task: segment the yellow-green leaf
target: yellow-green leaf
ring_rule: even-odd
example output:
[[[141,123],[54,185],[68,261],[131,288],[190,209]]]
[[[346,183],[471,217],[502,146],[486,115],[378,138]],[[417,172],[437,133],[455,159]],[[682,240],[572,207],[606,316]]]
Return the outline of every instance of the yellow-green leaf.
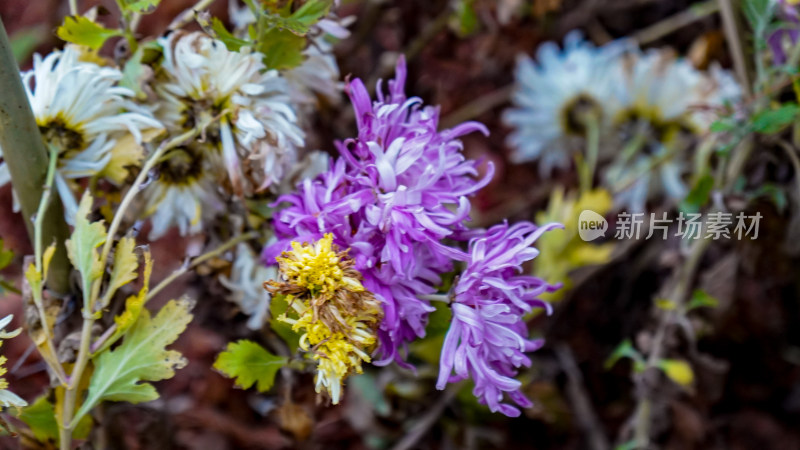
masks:
[[[229,344],[225,351],[219,355],[213,367],[230,378],[235,378],[236,385],[246,390],[255,384],[259,392],[266,392],[272,387],[277,371],[287,363],[287,358],[272,354],[255,342],[243,340]]]
[[[663,370],[666,375],[676,383],[683,387],[688,387],[694,382],[694,376],[692,368],[685,360],[669,359],[664,359],[659,362],[659,368]]]
[[[75,268],[80,272],[84,290],[89,289],[92,282],[101,276],[103,271],[103,265],[96,249],[105,243],[107,236],[106,229],[102,221],[94,222],[89,222],[88,217],[93,201],[91,194],[87,192],[82,198],[78,210],[75,220],[75,227],[70,239],[66,241],[66,245],[69,258]]]
[[[90,49],[96,50],[103,46],[106,40],[112,37],[122,35],[122,31],[118,29],[108,29],[84,16],[67,16],[64,22],[57,30],[58,37],[65,41],[89,47]]]
[[[41,291],[42,287],[42,274],[38,272],[34,264],[31,262],[25,272],[25,277],[31,289],[31,291],[35,293],[34,295],[38,296]]]
[[[191,312],[192,302],[187,299],[169,301],[153,318],[145,308],[133,327],[124,338],[123,343],[113,350],[106,350],[100,353],[94,358],[95,370],[91,378],[87,396],[76,416],[76,421],[84,416],[101,401],[123,401],[134,403],[150,401],[158,398],[158,393],[149,381],[158,381],[171,378],[176,370],[185,366],[186,360],[178,351],[166,350],[166,346],[172,344],[186,328],[192,317]]]
[[[43,278],[47,279],[47,275],[49,270],[49,266],[55,253],[56,247],[55,243],[53,243],[44,251],[43,256]]]
[[[126,236],[119,241],[116,247],[113,267],[106,292],[103,298],[103,307],[107,306],[116,291],[121,287],[134,280],[138,277],[138,259],[134,251],[136,244],[134,237]]]
[[[655,299],[655,305],[659,308],[666,311],[671,311],[676,309],[677,305],[672,301],[668,299],[664,299],[663,298],[659,299]]]

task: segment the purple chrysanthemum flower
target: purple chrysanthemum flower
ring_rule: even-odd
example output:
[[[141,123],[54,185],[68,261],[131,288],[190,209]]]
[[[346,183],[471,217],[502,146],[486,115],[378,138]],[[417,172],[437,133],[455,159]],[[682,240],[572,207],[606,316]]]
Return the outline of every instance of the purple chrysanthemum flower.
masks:
[[[800,12],[798,9],[798,2],[790,0],[778,0],[776,13],[779,18],[791,25],[790,27],[777,29],[768,36],[767,41],[771,51],[772,50],[774,63],[780,65],[787,63],[787,55],[786,51],[787,47],[792,48],[797,45],[800,34],[797,27],[800,27]]]
[[[460,249],[448,246],[444,239],[460,240],[469,234],[464,223],[469,219],[470,203],[467,197],[487,184],[494,173],[490,163],[483,179],[478,178],[478,162],[465,159],[458,138],[475,130],[488,134],[484,125],[469,121],[450,130],[438,131],[439,108],[422,105],[419,98],[407,98],[404,92],[406,73],[405,60],[400,58],[395,79],[389,82],[389,91],[385,95],[378,85],[377,101],[372,102],[362,82],[356,78],[346,86],[353,104],[358,126],[358,136],[336,144],[341,155],[328,172],[303,183],[297,192],[280,198],[278,202],[287,202],[291,205],[275,215],[274,228],[281,241],[265,250],[264,259],[269,264],[274,264],[274,257],[287,247],[290,240],[310,242],[332,232],[336,244],[348,249],[364,279],[362,284],[381,300],[384,308],[384,318],[379,331],[380,342],[376,364],[385,364],[395,360],[403,365],[402,349],[409,340],[424,336],[428,313],[434,310],[427,301],[420,298],[435,293],[441,274],[451,270],[453,259],[462,260],[466,257]]]
[[[506,223],[491,227],[485,234],[470,241],[467,265],[452,293],[452,321],[443,345],[437,389],[444,389],[447,383],[472,378],[475,384],[473,394],[493,411],[514,417],[521,413],[517,407],[502,402],[505,394],[520,407],[528,407],[532,404],[520,391],[521,383],[514,378],[521,366],[530,367],[531,361],[525,353],[535,351],[543,345],[543,339],[529,339],[524,316],[535,308],[543,308],[550,312],[550,305],[536,297],[542,294],[556,290],[559,286],[550,285],[536,277],[518,274],[522,264],[536,257],[539,251],[531,246],[544,232],[563,225],[551,224],[540,227],[524,221],[509,227]]]

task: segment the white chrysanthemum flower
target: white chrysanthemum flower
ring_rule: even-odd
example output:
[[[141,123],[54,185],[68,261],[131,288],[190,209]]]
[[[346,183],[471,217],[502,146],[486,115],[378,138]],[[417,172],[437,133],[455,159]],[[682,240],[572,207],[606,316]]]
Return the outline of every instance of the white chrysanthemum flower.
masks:
[[[618,81],[610,107],[614,112],[613,123],[622,149],[606,173],[606,180],[617,194],[616,204],[634,212],[642,212],[648,199],[662,192],[669,198],[680,200],[686,195],[688,189],[682,179],[687,161],[686,149],[696,144],[697,137],[704,135],[727,102],[734,102],[741,96],[741,90],[730,73],[714,66],[707,72],[698,71],[686,60],[677,58],[670,50],[652,50],[644,53],[638,52],[627,55],[623,63],[616,66],[614,79]]]
[[[261,262],[258,255],[246,244],[238,244],[236,255],[231,272],[230,277],[220,276],[221,283],[230,290],[229,300],[237,304],[243,313],[250,317],[247,323],[248,328],[255,330],[261,329],[266,321],[269,310],[271,296],[269,292],[262,287],[265,281],[278,279],[278,268],[274,265],[266,267]]]
[[[213,149],[200,143],[195,143],[190,146],[177,148],[168,152],[163,161],[156,168],[159,177],[147,186],[144,193],[145,208],[144,215],[151,216],[152,227],[149,237],[152,241],[164,235],[171,227],[176,226],[182,236],[201,232],[203,220],[221,209],[222,204],[217,193],[216,175],[212,171],[212,167],[220,164],[219,156],[213,154]]]
[[[163,130],[163,126],[146,110],[131,100],[134,94],[131,90],[117,85],[122,76],[118,69],[81,61],[79,50],[69,45],[62,51],[55,51],[44,58],[34,54],[33,69],[21,75],[34,116],[45,141],[59,150],[58,169],[55,180],[69,222],[77,211],[77,204],[68,180],[101,174],[118,183],[127,175],[126,165],[138,163],[143,153],[142,142],[152,138]],[[9,170],[4,163],[0,165],[0,186],[10,181]]]
[[[275,70],[265,70],[260,53],[230,52],[221,41],[216,40],[201,32],[186,33],[178,31],[158,40],[164,51],[164,58],[157,76],[156,92],[163,100],[157,114],[173,133],[185,131],[211,118],[216,118],[206,132],[206,138],[222,153],[224,164],[234,190],[238,194],[249,194],[266,188],[281,179],[289,167],[296,159],[296,147],[304,145],[303,133],[297,124],[297,117],[291,105],[286,81]]]
[[[515,163],[538,160],[540,172],[546,176],[555,168],[564,168],[572,162],[574,153],[584,149],[587,130],[587,120],[593,120],[598,129],[608,123],[610,115],[606,108],[611,90],[610,85],[615,81],[610,78],[609,68],[617,61],[627,46],[622,42],[615,42],[599,48],[584,40],[580,32],[571,32],[565,37],[563,51],[553,42],[544,43],[538,49],[535,63],[528,56],[520,55],[515,74],[517,86],[512,98],[515,106],[504,113],[504,122],[513,129],[507,141],[512,149],[511,158]]]

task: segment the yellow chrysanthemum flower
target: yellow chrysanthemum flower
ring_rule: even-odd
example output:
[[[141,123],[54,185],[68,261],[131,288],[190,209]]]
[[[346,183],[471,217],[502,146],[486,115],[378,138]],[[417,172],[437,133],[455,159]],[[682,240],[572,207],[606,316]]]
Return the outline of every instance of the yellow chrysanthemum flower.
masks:
[[[284,282],[271,281],[264,284],[271,293],[284,295],[291,308],[277,319],[292,325],[293,330],[301,334],[299,345],[317,363],[316,392],[328,391],[334,405],[340,401],[342,381],[351,373],[362,373],[362,362],[371,362],[369,352],[377,342],[376,329],[383,315],[379,302],[362,286],[360,273],[353,268],[353,261],[333,244],[333,235],[327,234],[314,244],[292,242],[292,250],[284,253],[277,259]],[[288,313],[296,314],[297,318],[289,317]]]

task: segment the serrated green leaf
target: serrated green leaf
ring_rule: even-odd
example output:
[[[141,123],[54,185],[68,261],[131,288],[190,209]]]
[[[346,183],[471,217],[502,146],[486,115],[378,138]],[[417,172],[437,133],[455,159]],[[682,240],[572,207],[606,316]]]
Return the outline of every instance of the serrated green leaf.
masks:
[[[120,239],[116,247],[115,251],[113,268],[111,273],[106,291],[103,297],[102,307],[106,307],[118,289],[134,280],[138,277],[138,258],[134,251],[136,244],[134,237],[127,236]]]
[[[26,424],[30,429],[36,439],[41,443],[45,443],[59,444],[59,429],[55,417],[55,409],[52,403],[48,400],[46,394],[39,397],[30,405],[22,409],[17,418]],[[73,431],[73,438],[78,439],[83,439],[88,436],[92,426],[91,417],[87,416],[81,420]]]
[[[224,24],[217,17],[212,18],[211,27],[217,38],[224,43],[227,49],[231,51],[239,51],[244,46],[249,46],[250,42],[236,37],[231,32],[227,30]]]
[[[687,305],[687,311],[693,310],[693,309],[701,307],[709,307],[713,308],[718,306],[719,301],[704,291],[700,289],[696,289],[693,293],[691,299]]]
[[[263,62],[268,69],[283,70],[294,68],[301,64],[304,60],[303,49],[304,51],[307,41],[303,36],[299,36],[287,30],[283,30],[276,28],[272,29],[260,36],[256,45],[256,49],[264,55]]]
[[[118,29],[109,29],[83,16],[67,16],[63,24],[57,30],[58,37],[65,41],[89,47],[94,50],[96,50],[103,46],[106,40],[112,37],[122,35],[122,31]]]
[[[659,362],[658,366],[669,378],[682,387],[688,387],[693,383],[694,379],[693,371],[689,363],[683,360],[671,359],[663,359]]]
[[[173,377],[176,370],[186,366],[186,359],[178,352],[164,348],[174,342],[186,328],[192,318],[190,301],[186,299],[169,301],[153,318],[145,308],[133,327],[125,337],[122,344],[114,349],[101,352],[94,359],[95,369],[90,381],[87,397],[75,417],[77,421],[102,401],[122,401],[137,403],[154,400],[159,396],[153,385],[147,382],[164,380]]]
[[[327,15],[330,10],[332,3],[330,0],[312,0],[305,3],[289,17],[297,30],[304,35],[308,32],[311,26]]]
[[[93,201],[91,194],[87,191],[82,198],[78,210],[75,220],[75,227],[70,239],[66,241],[66,245],[69,258],[75,268],[80,272],[84,290],[89,289],[94,281],[103,274],[103,265],[96,249],[105,243],[107,236],[105,226],[102,221],[94,222],[89,222],[88,217]]]
[[[273,385],[278,370],[286,365],[288,358],[272,354],[258,344],[248,340],[241,340],[237,342],[229,343],[225,351],[220,353],[213,367],[230,378],[235,378],[236,385],[246,390],[255,384],[259,392],[267,392]]]

